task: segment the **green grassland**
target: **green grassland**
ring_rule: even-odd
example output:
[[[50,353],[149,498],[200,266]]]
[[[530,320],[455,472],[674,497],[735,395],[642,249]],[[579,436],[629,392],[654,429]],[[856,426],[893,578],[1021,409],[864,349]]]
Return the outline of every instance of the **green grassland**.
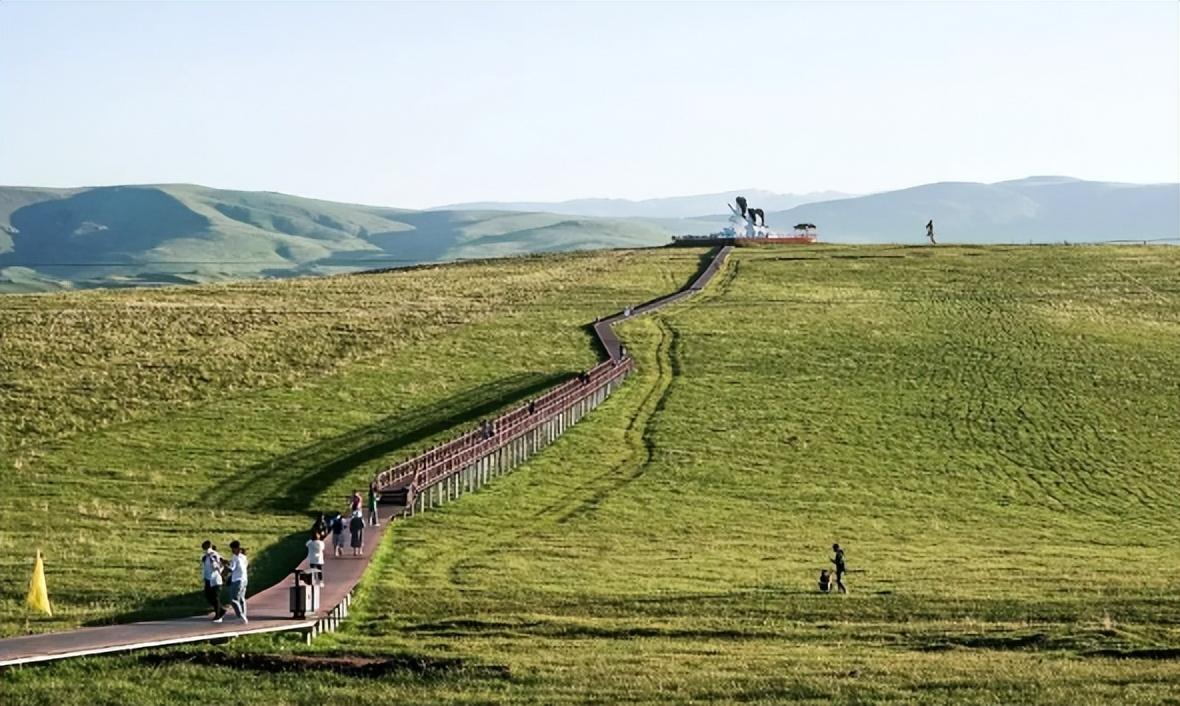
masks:
[[[1180,696],[1180,494],[1174,489],[1180,464],[1180,249],[1137,247],[917,248],[817,246],[739,250],[709,290],[686,303],[624,325],[622,331],[641,368],[612,399],[531,463],[479,492],[392,528],[343,630],[305,647],[288,638],[253,638],[222,647],[176,650],[157,656],[82,660],[0,675],[0,693],[16,704],[200,702],[217,683],[232,703],[695,703],[1179,703]],[[423,342],[420,354],[462,344],[488,351],[482,362],[508,372],[512,346],[480,344],[503,334],[503,323],[550,310],[540,304],[506,311],[492,305],[484,322]],[[621,271],[632,279],[614,299],[685,280],[697,263],[696,254],[635,253]],[[560,370],[593,358],[581,331],[536,337],[517,328],[519,353],[542,360],[576,354],[565,366],[524,365],[510,370]],[[62,467],[109,444],[139,440],[140,453],[167,455],[136,419],[103,429],[104,441],[62,456]],[[835,540],[848,548],[850,595],[819,595],[813,583]],[[380,668],[308,666],[300,659],[343,656],[372,658]],[[264,473],[266,492],[280,494],[300,473],[277,468]],[[557,298],[610,299],[569,282]],[[261,397],[257,418],[275,417],[286,401]],[[46,478],[28,475],[19,503],[39,495]],[[256,484],[237,467],[207,477]],[[402,401],[409,413],[436,404],[425,396]],[[244,532],[267,516],[233,516]],[[249,434],[237,428],[226,444],[249,445]],[[477,383],[472,375],[448,388],[457,395]],[[210,444],[209,467],[230,450]],[[416,380],[434,382],[436,367],[417,370]],[[184,424],[171,422],[159,432],[171,439]],[[309,408],[296,430],[326,410]],[[342,434],[348,420],[327,419]],[[598,288],[620,275],[608,269]]]
[[[284,575],[302,549],[300,538],[315,511],[338,508],[348,490],[360,486],[379,468],[539,390],[598,361],[586,324],[596,316],[682,286],[698,266],[704,251],[618,252],[516,259],[381,274],[152,290],[123,290],[0,298],[0,463],[5,481],[0,501],[0,636],[134,616],[190,614],[202,604],[188,581],[194,546],[210,534],[224,544],[234,534],[253,547],[264,582]],[[32,553],[39,546],[46,551],[55,616],[26,623],[22,594]]]
[[[0,293],[41,291],[75,287],[104,287],[211,282],[249,278],[335,273],[357,269],[541,252],[660,245],[674,233],[711,231],[714,225],[685,219],[616,219],[502,211],[423,211],[332,202],[276,193],[232,191],[187,184],[169,184],[56,190],[0,186]]]

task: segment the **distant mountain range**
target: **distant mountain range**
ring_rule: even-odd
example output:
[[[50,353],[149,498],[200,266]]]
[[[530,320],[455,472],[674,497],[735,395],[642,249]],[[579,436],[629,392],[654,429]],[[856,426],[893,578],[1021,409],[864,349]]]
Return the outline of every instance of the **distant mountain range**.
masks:
[[[250,277],[319,274],[456,259],[501,256],[556,250],[651,246],[666,243],[673,233],[709,231],[715,224],[679,219],[615,219],[501,211],[421,211],[337,203],[268,192],[238,192],[191,185],[152,185],[64,189],[0,187],[0,292],[44,291],[66,287],[121,286],[186,283]]]
[[[766,215],[769,224],[787,228],[799,223],[816,223],[822,240],[833,242],[921,242],[924,238],[926,222],[933,219],[939,242],[966,243],[1086,242],[1123,239],[1151,240],[1180,238],[1180,184],[1133,184],[1085,181],[1067,177],[1045,176],[989,184],[966,182],[943,182],[852,198],[806,204]]]
[[[729,215],[724,208],[739,192],[643,201],[587,200],[550,204],[493,204],[501,209],[476,210],[473,203],[426,211],[338,203],[267,192],[228,191],[193,185],[148,185],[60,189],[0,186],[0,292],[44,291],[63,288],[199,282],[235,278],[320,274],[448,260],[561,250],[662,245],[673,235],[716,232]],[[766,210],[768,224],[782,231],[804,221],[818,225],[822,242],[924,242],[924,223],[933,218],[940,242],[962,243],[1180,239],[1180,184],[1141,185],[1083,181],[1064,177],[1034,177],[992,184],[948,182],[862,196],[774,207],[818,195],[790,196],[755,190],[742,191],[752,205]],[[556,208],[633,214],[626,217],[554,212]]]
[[[835,191],[813,192],[801,195],[776,193],[757,189],[740,190],[699,195],[637,200],[604,198],[571,200],[558,202],[486,202],[464,203],[438,207],[438,210],[489,210],[538,211],[561,214],[616,218],[696,218],[718,213],[718,205],[733,202],[737,196],[745,196],[750,202],[767,211],[788,209],[802,204],[850,197],[854,195]]]

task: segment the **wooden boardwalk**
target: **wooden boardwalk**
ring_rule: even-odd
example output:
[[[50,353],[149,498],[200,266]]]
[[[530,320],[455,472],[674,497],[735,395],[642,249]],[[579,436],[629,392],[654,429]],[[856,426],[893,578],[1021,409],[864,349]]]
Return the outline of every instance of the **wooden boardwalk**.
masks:
[[[228,607],[223,623],[211,623],[211,614],[178,619],[148,621],[78,629],[73,631],[41,634],[0,640],[0,667],[91,655],[195,642],[212,641],[247,635],[281,631],[300,631],[310,633],[338,606],[345,604],[369,564],[371,553],[376,549],[393,519],[390,509],[381,508],[385,513],[378,527],[366,527],[364,535],[365,553],[363,557],[352,557],[350,548],[344,548],[345,557],[331,557],[331,538],[327,539],[321,606],[328,609],[302,620],[293,619],[289,609],[289,588],[294,579],[281,582],[250,597],[247,602],[248,623],[241,622]],[[192,555],[183,557],[185,565],[181,573],[192,576],[198,584],[200,550],[195,550]],[[306,560],[296,568],[308,569]]]
[[[377,475],[376,481],[385,491],[405,490],[405,505],[381,507],[381,526],[365,528],[365,556],[353,558],[349,548],[341,558],[326,556],[320,611],[303,619],[293,619],[288,608],[291,579],[267,588],[248,599],[248,624],[238,620],[230,610],[221,624],[211,623],[211,615],[103,626],[0,640],[0,668],[61,659],[197,642],[219,641],[245,635],[284,631],[302,631],[310,638],[321,631],[332,630],[347,613],[353,589],[359,583],[377,546],[395,518],[411,515],[479,487],[537,452],[607,397],[633,367],[612,328],[615,323],[667,306],[699,291],[713,278],[732,248],[719,248],[694,281],[684,289],[595,322],[594,331],[608,359],[580,378],[561,383],[529,404],[500,416],[490,428],[473,430]],[[179,559],[186,575],[198,578],[199,551]],[[307,570],[306,560],[296,568]]]

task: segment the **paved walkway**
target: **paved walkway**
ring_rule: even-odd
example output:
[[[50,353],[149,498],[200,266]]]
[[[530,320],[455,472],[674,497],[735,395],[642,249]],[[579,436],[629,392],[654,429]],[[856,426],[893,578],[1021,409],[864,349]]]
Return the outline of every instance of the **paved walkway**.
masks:
[[[293,582],[290,578],[266,589],[248,599],[248,624],[233,617],[232,609],[221,624],[211,623],[211,616],[139,622],[20,637],[0,640],[0,667],[194,642],[213,641],[245,635],[294,630],[309,631],[317,621],[338,606],[360,581],[369,563],[371,553],[379,544],[392,520],[391,515],[400,514],[402,507],[382,507],[381,526],[365,530],[365,556],[358,558],[351,557],[351,549],[345,549],[345,556],[338,558],[327,556],[324,570],[325,584],[321,592],[321,610],[313,617],[293,619],[289,610],[289,588]],[[657,309],[689,296],[704,287],[717,271],[733,247],[724,247],[717,251],[707,268],[686,288],[636,307],[628,313],[620,313],[595,323],[594,329],[610,360],[623,357],[619,341],[611,327],[616,322]],[[187,576],[198,577],[199,550],[182,560],[191,562],[192,571],[183,572]],[[298,568],[307,570],[306,560]]]
[[[149,621],[79,629],[71,631],[27,636],[0,640],[0,667],[81,656],[230,638],[244,635],[296,630],[310,630],[317,620],[338,605],[360,580],[369,563],[371,552],[376,549],[391,521],[387,515],[401,511],[397,508],[382,508],[382,525],[365,529],[365,555],[359,558],[351,556],[351,549],[346,547],[341,558],[331,556],[331,538],[327,539],[328,548],[325,559],[325,584],[321,590],[321,609],[317,616],[299,620],[292,618],[289,609],[289,589],[294,579],[281,582],[250,597],[247,603],[248,624],[235,618],[231,608],[221,624],[211,623],[211,615],[177,619]],[[190,558],[192,570],[184,573],[199,578],[198,564],[201,551],[195,550]],[[306,560],[298,568],[307,570]]]

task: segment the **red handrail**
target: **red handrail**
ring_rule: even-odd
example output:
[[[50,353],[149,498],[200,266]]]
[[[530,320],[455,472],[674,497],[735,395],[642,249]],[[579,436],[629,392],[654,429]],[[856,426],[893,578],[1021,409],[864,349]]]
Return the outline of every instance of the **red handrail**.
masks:
[[[594,331],[608,359],[580,376],[561,383],[531,401],[501,415],[490,422],[491,426],[478,427],[378,473],[373,481],[382,490],[408,488],[407,506],[412,503],[414,495],[450,477],[469,465],[543,425],[551,419],[572,409],[574,405],[629,374],[635,367],[635,360],[625,353],[612,328],[614,323],[667,305],[703,288],[717,271],[733,246],[727,246],[719,249],[704,270],[686,288],[595,322]]]

